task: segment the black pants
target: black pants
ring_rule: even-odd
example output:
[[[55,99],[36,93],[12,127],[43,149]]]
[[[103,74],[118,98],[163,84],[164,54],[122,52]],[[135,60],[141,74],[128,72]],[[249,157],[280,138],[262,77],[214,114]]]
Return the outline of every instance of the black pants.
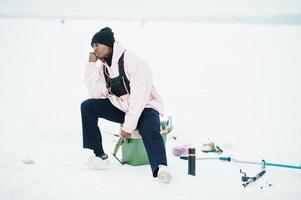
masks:
[[[103,152],[102,139],[101,133],[98,126],[98,118],[102,118],[113,122],[120,123],[124,122],[125,113],[112,105],[109,99],[88,99],[81,104],[82,127],[83,135],[83,148],[86,148]],[[163,139],[160,133],[160,124],[159,113],[155,110],[151,108],[145,108],[142,113],[137,124],[137,128],[142,138],[150,163],[152,171],[153,177],[157,177],[158,169],[158,165],[167,165],[167,161],[166,156],[165,147]]]

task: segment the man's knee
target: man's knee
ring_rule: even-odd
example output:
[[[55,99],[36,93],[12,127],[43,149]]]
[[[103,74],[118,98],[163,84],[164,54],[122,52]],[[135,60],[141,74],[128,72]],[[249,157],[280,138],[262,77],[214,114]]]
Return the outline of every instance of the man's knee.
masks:
[[[151,110],[144,110],[139,120],[137,127],[138,130],[140,135],[145,138],[150,138],[154,139],[155,138],[161,137],[160,132],[160,120],[158,114],[154,112]]]
[[[81,103],[81,112],[86,112],[90,110],[91,110],[93,101],[95,99],[88,99],[84,101]]]

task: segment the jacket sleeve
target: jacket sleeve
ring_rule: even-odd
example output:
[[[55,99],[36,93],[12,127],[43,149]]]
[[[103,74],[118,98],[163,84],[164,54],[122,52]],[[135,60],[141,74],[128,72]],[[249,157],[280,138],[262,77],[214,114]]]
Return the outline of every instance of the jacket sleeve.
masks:
[[[102,66],[97,66],[95,62],[90,62],[86,64],[86,66],[84,75],[84,79],[89,95],[93,98],[99,98],[106,97],[108,93],[105,82],[103,73],[101,69],[102,69]]]
[[[128,64],[134,64],[132,73],[130,75],[130,88],[129,103],[128,112],[126,112],[122,130],[131,133],[136,129],[138,121],[142,112],[144,109],[149,99],[152,87],[152,75],[151,71],[149,67],[144,61],[137,57],[134,57],[131,63],[131,60],[129,60]]]

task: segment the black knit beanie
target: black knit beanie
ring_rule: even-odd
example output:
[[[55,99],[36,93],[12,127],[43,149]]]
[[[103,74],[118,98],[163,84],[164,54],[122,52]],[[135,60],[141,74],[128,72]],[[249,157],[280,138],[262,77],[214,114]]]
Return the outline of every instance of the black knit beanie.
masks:
[[[91,42],[91,46],[95,43],[103,44],[112,48],[113,48],[113,45],[115,41],[114,34],[112,31],[112,29],[108,27],[106,27],[102,29],[94,35]]]

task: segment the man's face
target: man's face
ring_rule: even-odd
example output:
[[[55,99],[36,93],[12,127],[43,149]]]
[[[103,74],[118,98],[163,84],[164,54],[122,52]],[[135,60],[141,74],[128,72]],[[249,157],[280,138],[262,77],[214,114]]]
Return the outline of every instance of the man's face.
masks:
[[[110,54],[112,51],[113,50],[109,47],[105,45],[97,43],[93,43],[95,44],[92,44],[92,46],[94,50],[94,52],[99,59],[101,59],[105,58],[110,55]]]

